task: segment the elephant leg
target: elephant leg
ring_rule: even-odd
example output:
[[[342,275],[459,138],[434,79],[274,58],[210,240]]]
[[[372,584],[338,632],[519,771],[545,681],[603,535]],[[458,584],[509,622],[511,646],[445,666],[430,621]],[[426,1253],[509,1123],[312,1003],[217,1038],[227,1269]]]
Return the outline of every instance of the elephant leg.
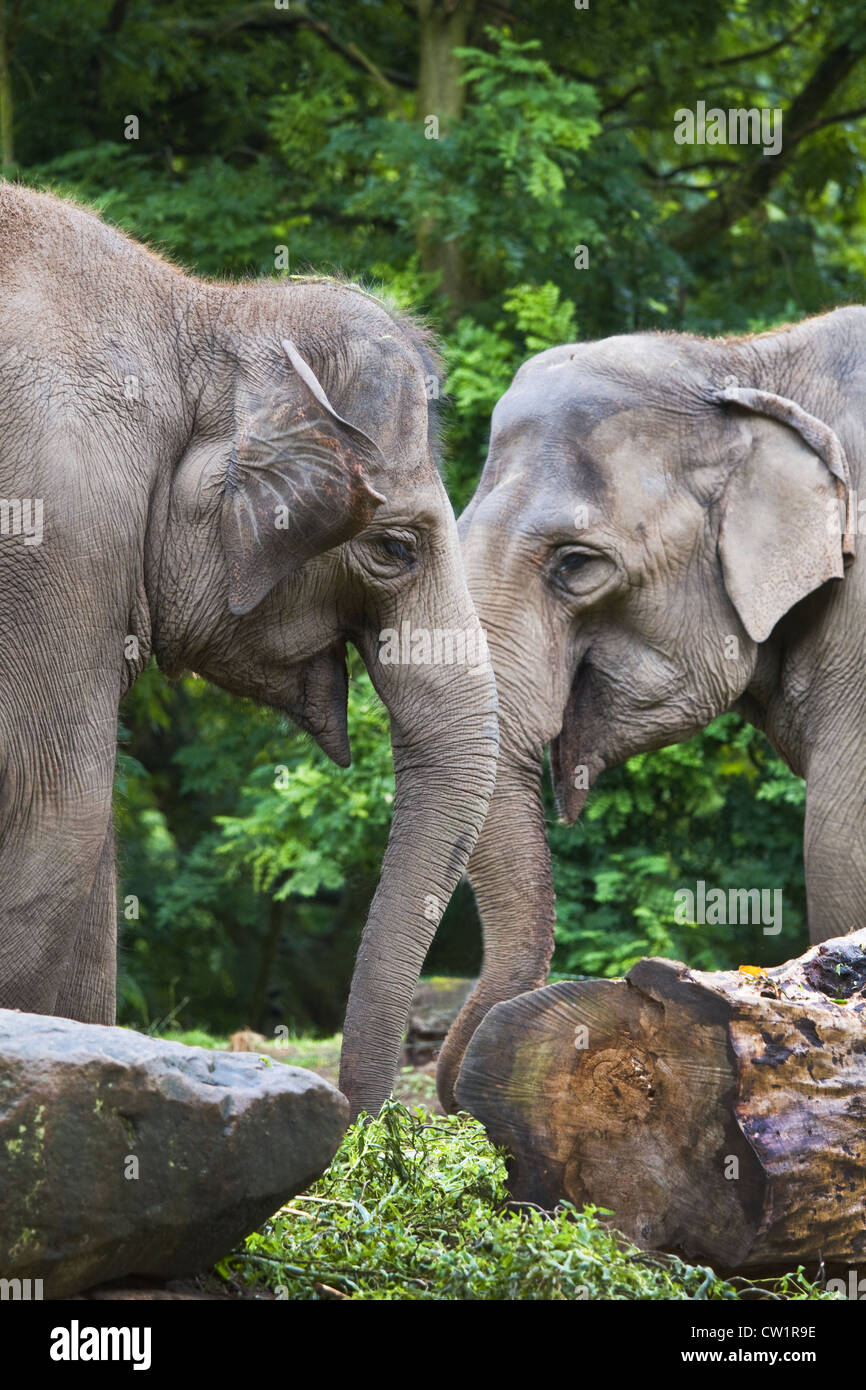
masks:
[[[64,978],[57,996],[54,1012],[58,1015],[92,1023],[114,1024],[116,1014],[117,910],[114,833],[112,825],[107,833],[93,884],[73,945],[70,969]]]
[[[808,770],[804,840],[804,854],[810,941],[816,943],[861,928],[866,922],[866,775],[841,767],[838,752],[835,757],[812,756]]]
[[[45,737],[25,744],[22,738],[0,737],[0,743],[9,751],[0,779],[0,1007],[56,1014],[61,1000],[67,1016],[113,1021],[109,998],[107,927],[107,907],[97,908],[97,901],[111,895],[109,863],[115,747],[114,724],[102,728],[101,739],[82,710],[79,722],[67,721],[65,735],[43,724]]]

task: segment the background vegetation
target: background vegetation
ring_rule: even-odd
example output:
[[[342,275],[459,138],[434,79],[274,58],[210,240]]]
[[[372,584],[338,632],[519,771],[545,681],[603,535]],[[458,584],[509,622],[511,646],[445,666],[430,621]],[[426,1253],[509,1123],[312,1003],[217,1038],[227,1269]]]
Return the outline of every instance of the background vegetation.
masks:
[[[620,0],[583,10],[531,0],[364,0],[349,7],[332,0],[278,7],[270,0],[0,0],[0,158],[6,175],[74,194],[200,274],[227,277],[341,270],[425,313],[444,338],[448,370],[444,469],[457,511],[470,496],[484,459],[489,411],[523,358],[552,343],[647,328],[740,333],[863,298],[866,33],[858,4],[768,0]],[[143,1026],[171,1019],[220,1031],[244,1024],[331,1032],[340,1022],[353,955],[387,833],[391,792],[386,720],[359,668],[350,693],[354,768],[340,772],[276,715],[225,695],[191,676],[171,686],[150,670],[123,705],[117,800],[122,891],[122,1020]],[[760,736],[726,715],[695,742],[638,759],[604,777],[575,831],[551,825],[559,898],[559,971],[612,974],[646,952],[672,953],[704,966],[779,960],[803,947],[802,785],[777,762]],[[702,877],[711,885],[784,888],[784,934],[765,938],[758,928],[675,927],[673,891]],[[783,152],[770,160],[756,147],[675,145],[673,112],[700,99],[722,107],[772,106],[784,109]],[[479,961],[479,936],[469,893],[457,893],[428,964],[439,971],[471,972]],[[588,248],[588,268],[575,268],[576,247]]]

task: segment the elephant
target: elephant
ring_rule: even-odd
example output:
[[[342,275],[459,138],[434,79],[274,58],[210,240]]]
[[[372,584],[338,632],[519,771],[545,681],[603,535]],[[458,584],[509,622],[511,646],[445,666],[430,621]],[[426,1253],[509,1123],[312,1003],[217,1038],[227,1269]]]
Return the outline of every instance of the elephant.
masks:
[[[854,556],[864,503],[856,504],[861,462],[866,456],[866,309],[852,306],[755,336],[708,339],[683,334],[648,332],[547,349],[523,363],[492,415],[489,452],[476,492],[458,522],[469,584],[487,638],[499,694],[500,756],[493,800],[468,868],[483,925],[484,963],[479,981],[439,1054],[438,1086],[447,1107],[467,1042],[490,1006],[546,983],[553,945],[554,897],[542,799],[542,765],[547,747],[560,817],[574,823],[597,776],[631,756],[690,738],[723,711],[733,710],[762,731],[787,765],[806,781],[804,856],[810,938],[817,943],[862,924],[866,890],[866,562]]]
[[[5,183],[0,184],[0,850],[0,1006],[107,1024],[115,1019],[116,883],[111,819],[118,702],[153,656],[170,679],[187,670],[285,712],[340,766],[348,766],[346,642],[355,645],[390,716],[396,794],[391,836],[357,956],[346,1013],[340,1083],[354,1113],[378,1111],[390,1092],[411,996],[439,919],[467,863],[493,790],[498,744],[495,686],[489,662],[379,661],[381,633],[401,626],[458,631],[481,652],[480,631],[464,576],[455,519],[438,471],[431,399],[438,359],[428,332],[352,284],[314,276],[227,284],[190,276],[73,202]]]

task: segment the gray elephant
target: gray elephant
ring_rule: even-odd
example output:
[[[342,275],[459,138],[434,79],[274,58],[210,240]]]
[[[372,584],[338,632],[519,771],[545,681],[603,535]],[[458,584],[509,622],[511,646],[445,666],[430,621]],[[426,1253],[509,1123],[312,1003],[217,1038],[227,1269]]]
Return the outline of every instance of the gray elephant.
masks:
[[[454,1026],[441,1055],[438,1085],[447,1105],[468,1038],[493,1003],[544,983],[553,946],[554,899],[541,796],[542,758],[547,745],[561,815],[574,822],[597,775],[632,755],[689,738],[721,712],[733,709],[762,730],[788,766],[807,780],[805,855],[810,935],[817,942],[863,925],[866,897],[866,571],[855,553],[858,473],[866,451],[866,308],[847,308],[772,333],[727,340],[650,333],[546,350],[523,365],[493,413],[489,454],[477,491],[459,522],[469,583],[489,643],[499,694],[501,748],[495,795],[469,869],[483,923],[485,950],[482,979]]]
[[[390,714],[397,790],[391,836],[356,963],[346,1018],[341,1083],[355,1110],[377,1110],[390,1091],[410,998],[435,928],[477,837],[493,787],[497,747],[495,691],[489,662],[379,661],[380,634],[409,622],[413,630],[450,629],[477,640],[479,628],[463,575],[455,522],[433,459],[427,401],[431,355],[424,333],[351,285],[322,280],[231,285],[194,280],[73,204],[0,183],[0,824],[0,1005],[110,1024],[115,1013],[116,915],[111,813],[118,702],[153,654],[170,676],[190,668],[228,689],[285,710],[338,764],[347,765],[345,643],[355,643]]]

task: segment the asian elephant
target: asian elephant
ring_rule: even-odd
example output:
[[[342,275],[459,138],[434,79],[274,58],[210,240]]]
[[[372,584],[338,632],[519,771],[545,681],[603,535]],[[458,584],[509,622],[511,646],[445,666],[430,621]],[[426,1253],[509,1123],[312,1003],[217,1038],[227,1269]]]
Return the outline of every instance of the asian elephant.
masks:
[[[111,1024],[115,1016],[116,908],[111,816],[118,702],[153,655],[171,677],[189,668],[223,687],[286,711],[341,767],[348,764],[345,643],[356,645],[390,714],[397,788],[391,836],[356,962],[346,1018],[341,1082],[354,1110],[377,1111],[390,1090],[411,995],[432,936],[477,837],[493,787],[498,742],[495,689],[489,663],[380,662],[380,634],[400,626],[465,632],[481,653],[478,623],[464,579],[454,518],[436,467],[428,408],[433,355],[424,332],[352,285],[317,278],[221,285],[191,277],[70,202],[0,183],[0,1005]]]
[[[476,493],[459,521],[467,576],[492,657],[499,695],[500,757],[494,799],[468,868],[484,926],[482,978],[446,1040],[439,1066],[440,1095],[450,1105],[462,1051],[492,1004],[545,983],[553,944],[554,899],[541,796],[542,758],[547,745],[560,815],[573,823],[599,773],[638,753],[689,738],[722,712],[733,709],[764,732],[789,767],[806,779],[805,859],[810,936],[816,942],[863,925],[866,904],[866,557],[855,558],[858,524],[857,485],[866,450],[866,309],[851,307],[758,336],[710,340],[679,334],[647,333],[546,350],[523,364],[493,413],[488,457]]]

